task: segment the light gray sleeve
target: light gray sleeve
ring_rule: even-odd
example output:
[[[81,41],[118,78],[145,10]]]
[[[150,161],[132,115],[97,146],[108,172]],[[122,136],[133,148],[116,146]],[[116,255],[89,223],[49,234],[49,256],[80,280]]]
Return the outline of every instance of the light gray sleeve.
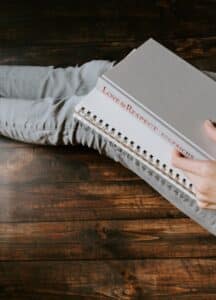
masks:
[[[0,65],[0,97],[4,98],[25,99],[34,100],[48,97],[59,98],[69,97],[73,95],[83,95],[88,93],[95,85],[98,77],[106,71],[114,63],[107,60],[93,60],[85,63],[80,66],[71,66],[64,68],[56,68],[52,66],[44,67],[38,66],[14,66]]]
[[[94,60],[77,67],[60,68],[46,67],[0,66],[0,134],[13,139],[27,143],[53,145],[57,145],[61,144],[66,145],[75,143],[73,117],[74,106],[81,100],[83,95],[87,94],[94,87],[99,76],[112,66],[114,62],[103,60]]]

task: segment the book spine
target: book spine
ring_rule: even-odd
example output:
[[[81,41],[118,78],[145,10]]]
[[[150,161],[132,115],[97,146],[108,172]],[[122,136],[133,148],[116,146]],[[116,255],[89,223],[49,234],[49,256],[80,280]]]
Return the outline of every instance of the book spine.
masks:
[[[165,126],[158,120],[148,112],[141,108],[127,96],[124,92],[117,88],[109,82],[102,77],[100,77],[97,82],[96,88],[102,93],[106,96],[107,100],[111,101],[130,114],[134,116],[134,117],[138,122],[142,122],[145,126],[149,127],[154,133],[159,135],[174,147],[186,157],[190,158],[201,159],[206,159],[207,157],[200,151],[196,149],[191,145],[190,145],[181,138],[174,133]]]

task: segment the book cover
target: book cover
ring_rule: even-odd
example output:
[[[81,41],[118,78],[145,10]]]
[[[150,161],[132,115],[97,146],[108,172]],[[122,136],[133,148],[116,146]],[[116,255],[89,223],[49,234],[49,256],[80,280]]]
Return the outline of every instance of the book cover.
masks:
[[[130,99],[134,107],[141,108],[143,112],[148,113],[149,121],[158,127],[158,131],[170,142],[184,154],[193,157],[201,159],[216,159],[216,148],[214,142],[208,139],[203,129],[203,123],[205,119],[216,120],[216,84],[214,80],[161,45],[153,39],[150,39],[135,50],[131,52],[121,61],[108,71],[99,79],[98,84],[101,90],[109,96],[115,97],[117,92],[121,94],[121,100],[124,101],[124,97]]]

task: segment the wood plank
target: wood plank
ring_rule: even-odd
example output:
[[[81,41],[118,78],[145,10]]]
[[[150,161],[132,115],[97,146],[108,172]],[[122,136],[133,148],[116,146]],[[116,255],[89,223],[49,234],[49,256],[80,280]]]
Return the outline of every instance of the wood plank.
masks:
[[[21,148],[2,148],[0,158],[0,179],[1,199],[0,222],[17,222],[74,220],[99,219],[120,219],[124,218],[129,219],[135,218],[180,217],[184,215],[160,196],[142,180],[130,171],[119,164],[103,156],[98,155],[96,151],[86,149],[82,147],[27,147]]]
[[[136,6],[128,0],[123,11],[120,1],[117,5],[114,1],[102,9],[95,3],[91,9],[95,9],[94,16],[89,12],[87,7],[81,2],[77,7],[70,3],[68,8],[58,4],[54,10],[52,2],[48,1],[46,6],[44,2],[39,2],[37,8],[30,6],[27,11],[22,14],[15,12],[18,6],[6,6],[7,14],[2,14],[0,21],[0,40],[1,44],[6,46],[13,45],[49,45],[60,44],[64,45],[82,41],[91,42],[97,42],[126,40],[145,40],[147,36],[151,36],[169,39],[174,38],[199,37],[214,36],[216,27],[214,20],[215,16],[213,12],[216,7],[215,1],[210,1],[205,5],[204,0],[196,2],[192,0],[189,4],[184,0],[185,6],[179,1],[174,2],[170,0],[168,1],[147,1],[147,5],[139,0]],[[136,7],[136,11],[142,11],[141,15],[132,14]],[[82,6],[83,17],[79,16],[79,12]],[[58,11],[58,6],[61,6],[59,15],[53,11]],[[213,8],[208,10],[208,4]],[[131,10],[131,15],[125,12]],[[78,16],[74,17],[77,10]],[[24,7],[22,4],[20,10]]]
[[[92,181],[104,181],[140,180],[137,176],[127,169],[110,159],[104,155],[99,155],[98,151],[90,150],[84,147],[57,147],[48,146],[40,147],[27,147],[23,148],[2,148],[0,155],[0,184],[10,184],[11,188],[17,184],[29,184],[34,184],[53,183],[81,182]]]
[[[0,261],[58,260],[76,260],[82,259],[86,260],[117,259],[169,258],[182,257],[216,257],[216,238],[189,219],[147,219],[143,220],[96,221],[60,222],[22,223],[19,224],[5,223],[0,223]]]
[[[180,14],[185,18],[194,17],[205,18],[208,16],[214,16],[214,9],[216,5],[215,0],[192,0],[188,2],[188,0],[145,0],[146,1],[136,0],[135,6],[130,0],[124,0],[124,5],[120,2],[113,0],[108,1],[110,2],[104,2],[103,5],[98,5],[98,0],[92,0],[90,4],[84,0],[74,2],[66,1],[63,6],[61,2],[48,0],[45,2],[42,0],[37,0],[37,6],[33,6],[31,2],[24,0],[20,1],[18,6],[16,1],[11,0],[6,2],[2,3],[1,7],[0,16],[4,17],[10,14],[10,16],[15,16],[24,17],[33,16],[37,13],[38,16],[50,17],[67,16],[77,18],[89,16],[95,17],[95,16],[99,15],[103,17],[138,16],[146,17],[151,16],[160,17],[161,10],[163,9],[172,13]],[[54,4],[51,7],[50,3]],[[212,9],[209,9],[210,5]]]
[[[0,64],[13,65],[42,65],[46,66],[51,65],[58,67],[62,67],[73,66],[77,64],[80,65],[92,59],[106,59],[111,61],[115,60],[116,61],[120,60],[128,54],[130,50],[142,44],[147,38],[142,38],[144,39],[133,41],[128,40],[124,41],[120,40],[115,42],[87,42],[73,43],[73,45],[61,46],[57,45],[37,46],[17,46],[19,45],[9,47],[7,46],[1,47],[0,56]],[[211,38],[193,39],[195,38],[179,39],[157,39],[177,54],[199,68],[209,70],[216,71],[216,58],[215,60],[216,49],[215,45],[216,37],[209,37]]]
[[[0,263],[0,279],[1,285],[0,296],[10,299],[10,295],[18,295],[21,299],[22,295],[31,293],[32,296],[43,294],[58,296],[69,295],[74,299],[120,299],[124,300],[153,299],[196,299],[205,295],[209,300],[208,295],[216,297],[216,259],[146,259],[144,260],[126,260],[122,261],[110,260],[106,261],[46,262],[30,262]]]
[[[172,217],[179,218],[185,216],[180,211],[159,195],[145,183],[142,181],[111,181],[72,182],[67,183],[55,181],[53,176],[49,175],[45,179],[52,180],[53,178],[53,183],[41,183],[41,179],[35,180],[35,183],[27,184],[23,183],[17,184],[10,183],[5,186],[0,185],[1,195],[1,199],[0,222],[28,222],[51,221],[74,220],[132,219],[155,218],[163,218]]]
[[[23,292],[16,292],[16,296],[10,294],[10,300],[30,300],[28,299],[35,300],[71,300],[104,300],[110,299],[105,296],[97,295],[92,296],[80,294],[78,296],[77,294],[73,295],[68,295],[60,293],[54,295],[49,294],[45,292],[34,292],[34,295],[30,292],[23,294]],[[148,295],[147,297],[146,294],[144,300],[207,300],[205,299],[211,300],[215,300],[215,294],[205,293],[204,294],[190,295],[186,294],[184,297],[184,295],[178,296],[175,295],[174,297],[166,295],[167,296]],[[3,297],[1,295],[1,300],[8,300],[8,297],[5,293]],[[125,298],[114,298],[113,295],[111,299],[121,299],[129,300],[131,299],[127,297]],[[134,298],[130,298],[133,300],[141,300],[143,299],[138,296]]]
[[[28,299],[35,300],[63,300],[61,299],[68,300],[74,299],[77,300],[105,300],[110,299],[104,296],[99,296],[93,295],[95,296],[83,295],[66,295],[61,293],[53,295],[51,295],[45,292],[44,293],[40,292],[39,292],[32,294],[31,292],[23,294],[22,292],[16,292],[16,296],[10,294],[10,300],[30,300]],[[144,300],[207,300],[205,299],[211,300],[215,300],[215,294],[204,293],[204,294],[200,295],[202,294],[192,295],[193,294],[188,295],[174,296],[174,297],[166,295],[167,296],[152,296],[150,295],[146,296],[146,294]],[[3,297],[1,295],[1,300],[8,300],[8,297],[5,293]],[[137,300],[141,300],[143,299],[138,296],[134,298],[131,298]],[[124,300],[126,300],[131,299],[127,297],[128,298],[120,298]],[[113,297],[111,299],[119,299]]]

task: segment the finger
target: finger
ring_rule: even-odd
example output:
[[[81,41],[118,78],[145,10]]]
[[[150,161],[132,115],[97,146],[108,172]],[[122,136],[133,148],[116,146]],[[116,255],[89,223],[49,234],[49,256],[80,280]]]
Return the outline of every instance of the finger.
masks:
[[[198,201],[199,201],[209,205],[216,205],[216,199],[207,197],[208,196],[198,193],[196,193],[197,202]]]
[[[202,178],[197,175],[195,175],[192,173],[184,171],[185,172],[183,172],[185,176],[189,181],[192,185],[192,189],[194,192],[195,194],[197,191],[197,187],[198,189],[202,180]]]
[[[187,171],[183,171],[184,174],[187,179],[189,179],[190,182],[195,186],[199,186],[201,181],[203,180],[201,176],[199,175],[197,175]]]
[[[197,201],[197,203],[200,208],[207,209],[212,209],[216,210],[216,204],[211,204],[199,201]]]
[[[214,203],[216,202],[216,198],[215,200],[211,200],[210,193],[211,195],[211,190],[212,190],[208,183],[203,177],[196,175],[193,174],[189,172],[184,171],[184,173],[187,178],[192,184],[193,186],[193,190],[196,195],[199,195],[199,198],[202,198],[202,200],[206,200],[210,202]]]
[[[216,141],[216,128],[213,123],[209,120],[207,120],[204,122],[204,126],[207,134],[209,138],[213,140],[214,141]]]
[[[197,192],[200,192],[201,188],[202,190],[203,184],[203,177],[199,176],[201,175],[196,175],[190,172],[184,171],[183,173],[185,174],[185,178],[186,176],[193,185]],[[207,192],[209,191],[206,188]],[[203,194],[205,194],[204,191]]]
[[[181,153],[176,150],[174,150],[172,154],[171,162],[174,167],[181,169],[184,171],[187,171],[196,175],[200,175],[200,171],[203,167],[204,161],[192,159],[187,158],[183,156],[182,155]]]
[[[216,205],[216,198],[210,196],[206,194],[201,193],[195,189],[195,194],[197,201],[199,201],[209,205]]]
[[[197,200],[197,205],[201,208],[206,208],[210,205],[208,203],[203,201]],[[216,205],[215,206],[216,208]]]
[[[195,193],[197,200],[204,202],[209,202],[208,199],[209,198],[205,195],[199,192],[195,189]]]

